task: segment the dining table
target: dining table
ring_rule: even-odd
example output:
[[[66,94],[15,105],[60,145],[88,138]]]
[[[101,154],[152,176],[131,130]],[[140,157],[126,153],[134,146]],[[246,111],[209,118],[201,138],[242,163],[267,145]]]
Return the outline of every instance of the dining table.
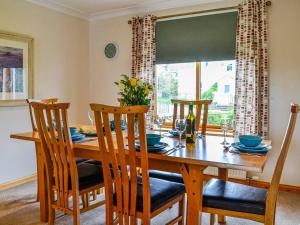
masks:
[[[187,194],[187,202],[186,225],[201,225],[201,220],[204,174],[204,170],[209,166],[218,168],[218,175],[219,179],[228,180],[228,169],[239,170],[262,173],[268,157],[268,153],[264,155],[260,155],[232,152],[230,148],[226,148],[220,143],[224,140],[222,136],[217,136],[207,135],[196,139],[195,144],[186,144],[184,140],[185,147],[179,148],[174,147],[178,144],[178,138],[173,137],[165,132],[161,141],[167,143],[169,147],[167,150],[155,153],[148,153],[149,165],[149,169],[161,170],[162,171],[178,173],[182,174]],[[34,142],[37,152],[37,171],[38,189],[40,208],[40,218],[41,222],[47,222],[48,216],[47,201],[46,178],[41,146],[38,132],[34,131],[12,134],[10,138]],[[90,138],[83,142],[73,144],[74,153],[75,157],[90,159],[101,161],[101,156],[97,138]],[[234,139],[230,137],[226,140],[232,143]],[[270,144],[269,140],[264,143]]]

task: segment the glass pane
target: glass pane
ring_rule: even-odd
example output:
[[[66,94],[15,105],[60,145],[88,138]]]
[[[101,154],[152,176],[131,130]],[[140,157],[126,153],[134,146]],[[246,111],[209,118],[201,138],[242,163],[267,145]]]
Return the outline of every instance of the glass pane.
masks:
[[[233,119],[233,111],[235,91],[235,60],[230,60],[226,61],[219,61],[205,62],[201,62],[201,99],[212,99],[213,102],[209,109],[208,118],[208,124],[213,125],[220,125],[220,120],[223,118]]]
[[[156,65],[157,83],[157,114],[161,116],[165,116],[168,118],[168,122],[172,120],[173,112],[173,106],[171,103],[171,99],[195,99],[196,95],[196,63],[178,63],[176,64],[162,64]]]

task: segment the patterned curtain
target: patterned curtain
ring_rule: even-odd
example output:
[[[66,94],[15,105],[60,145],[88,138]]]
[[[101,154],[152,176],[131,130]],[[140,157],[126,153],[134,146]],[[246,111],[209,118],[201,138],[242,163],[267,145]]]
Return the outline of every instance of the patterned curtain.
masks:
[[[269,134],[269,96],[268,49],[267,24],[267,17],[266,0],[246,0],[240,6],[238,12],[236,55],[237,64],[236,79],[235,113],[236,123],[236,134],[257,134],[267,138]]]
[[[155,31],[156,17],[152,15],[148,15],[144,17],[133,17],[132,20],[132,76],[143,80],[147,81],[155,87],[156,79],[155,72],[156,48],[155,35]],[[148,115],[152,125],[153,123],[155,92],[154,91],[150,99],[152,99],[150,109]]]

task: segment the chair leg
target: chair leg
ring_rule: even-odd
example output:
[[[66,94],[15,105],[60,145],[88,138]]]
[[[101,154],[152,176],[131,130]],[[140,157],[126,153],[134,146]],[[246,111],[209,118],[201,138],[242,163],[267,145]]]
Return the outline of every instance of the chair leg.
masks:
[[[214,225],[215,223],[215,214],[210,214],[210,225]]]
[[[150,217],[149,219],[146,215],[145,218],[144,216],[141,222],[142,225],[150,225]]]
[[[50,209],[49,212],[48,225],[54,225],[55,217],[55,210],[54,209]]]
[[[76,213],[74,213],[73,216],[73,224],[76,225],[80,225],[80,215],[79,215]]]
[[[73,224],[76,225],[80,225],[80,214],[79,197],[79,193],[77,191],[73,190],[72,196],[73,208]]]
[[[182,216],[182,220],[178,222],[178,225],[183,225],[185,220],[184,214],[185,210],[185,198],[183,198],[180,202],[179,200],[178,211],[178,216]]]
[[[37,192],[36,201],[39,202],[39,193],[40,195],[39,190],[39,181],[37,178]],[[38,151],[36,148],[36,161],[37,159],[38,160],[38,155]],[[38,165],[37,164],[37,170],[38,168],[39,170],[38,166]],[[38,164],[38,163],[39,162],[37,160],[37,163]]]

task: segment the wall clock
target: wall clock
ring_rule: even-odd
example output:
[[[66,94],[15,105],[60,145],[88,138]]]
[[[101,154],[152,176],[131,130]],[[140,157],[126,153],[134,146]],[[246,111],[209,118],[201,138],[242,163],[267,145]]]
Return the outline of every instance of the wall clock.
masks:
[[[105,47],[104,52],[106,57],[110,59],[114,58],[117,54],[118,52],[118,48],[117,44],[112,43],[108,43]]]

